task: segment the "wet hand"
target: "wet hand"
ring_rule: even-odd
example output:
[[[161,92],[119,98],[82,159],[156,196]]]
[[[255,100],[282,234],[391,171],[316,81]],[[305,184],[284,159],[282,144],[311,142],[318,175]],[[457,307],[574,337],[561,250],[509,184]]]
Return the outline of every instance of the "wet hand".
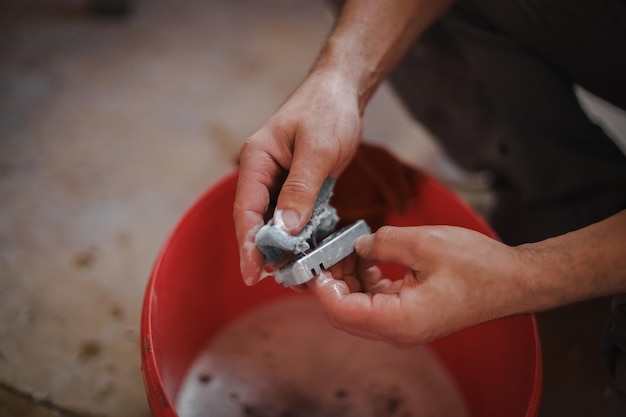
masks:
[[[400,346],[414,346],[466,327],[517,312],[522,309],[527,293],[515,279],[517,267],[522,269],[525,261],[516,248],[510,247],[481,234],[467,229],[445,226],[423,226],[406,228],[384,227],[373,234],[360,238],[356,246],[357,254],[314,279],[308,285],[309,290],[317,297],[332,323],[337,327],[355,335],[388,342]],[[407,268],[402,279],[392,281],[384,277],[375,263],[388,263],[401,265]]]
[[[305,81],[264,125],[245,142],[240,153],[240,171],[234,209],[234,219],[239,247],[242,276],[247,285],[253,285],[261,279],[264,263],[264,258],[254,244],[254,236],[262,225],[270,204],[270,197],[278,194],[274,216],[275,222],[292,234],[296,233],[308,222],[316,198],[324,180],[329,176],[337,177],[353,156],[360,140],[361,120],[358,103],[358,93],[349,81],[330,73],[312,74]]]

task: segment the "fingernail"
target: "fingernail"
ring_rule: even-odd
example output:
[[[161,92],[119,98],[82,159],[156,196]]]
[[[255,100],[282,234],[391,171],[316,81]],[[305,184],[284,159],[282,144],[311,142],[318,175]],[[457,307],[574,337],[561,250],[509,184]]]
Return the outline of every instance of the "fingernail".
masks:
[[[254,276],[249,276],[244,279],[244,283],[248,286],[254,286],[257,282],[257,281]]]
[[[275,225],[285,231],[289,231],[297,227],[299,223],[299,217],[298,213],[293,210],[276,210],[273,217],[274,225]]]
[[[313,279],[315,280],[314,283],[320,289],[324,287],[330,288],[330,292],[331,291],[335,297],[341,298],[349,293],[347,285],[344,281],[335,279],[327,271],[321,271],[323,272]]]
[[[363,250],[368,246],[371,244],[372,235],[363,235],[365,236],[360,236],[355,242],[355,249],[357,252],[361,252]]]

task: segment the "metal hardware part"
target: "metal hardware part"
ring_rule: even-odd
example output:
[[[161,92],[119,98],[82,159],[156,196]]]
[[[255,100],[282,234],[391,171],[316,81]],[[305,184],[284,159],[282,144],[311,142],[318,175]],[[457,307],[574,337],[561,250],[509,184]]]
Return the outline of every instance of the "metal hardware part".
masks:
[[[293,261],[282,267],[274,273],[275,280],[284,286],[289,287],[305,283],[313,278],[316,274],[320,274],[323,269],[328,269],[346,257],[354,251],[354,245],[357,238],[371,232],[369,227],[363,219],[336,232],[323,239],[318,246],[307,253],[300,255]]]

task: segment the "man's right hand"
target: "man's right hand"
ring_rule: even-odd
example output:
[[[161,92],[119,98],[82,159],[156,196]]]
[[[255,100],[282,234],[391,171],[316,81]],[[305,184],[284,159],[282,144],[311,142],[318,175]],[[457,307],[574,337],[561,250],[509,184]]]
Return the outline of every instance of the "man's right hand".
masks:
[[[234,218],[239,246],[241,271],[245,284],[254,285],[261,279],[264,263],[264,258],[254,243],[255,234],[264,222],[264,217],[269,206],[271,192],[278,192],[278,200],[274,214],[275,224],[283,225],[288,232],[295,234],[308,222],[319,191],[326,177],[331,176],[336,178],[354,156],[360,139],[361,125],[357,88],[348,80],[333,72],[328,71],[319,73],[312,73],[266,123],[244,143],[240,155],[240,171],[234,209]],[[286,173],[284,183],[280,184]]]

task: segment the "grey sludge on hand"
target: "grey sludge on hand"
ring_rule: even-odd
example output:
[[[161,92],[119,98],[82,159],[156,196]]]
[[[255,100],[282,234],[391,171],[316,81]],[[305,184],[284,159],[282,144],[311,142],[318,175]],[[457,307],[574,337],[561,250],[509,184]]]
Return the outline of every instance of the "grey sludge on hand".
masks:
[[[317,242],[317,240],[333,231],[339,220],[335,209],[329,204],[335,182],[335,178],[327,177],[322,186],[316,200],[311,217],[307,223],[298,235],[293,236],[275,224],[273,219],[270,219],[259,231],[255,237],[255,243],[264,256],[267,264],[273,265],[278,263],[284,259],[289,253],[299,254],[304,252],[311,248],[311,242]]]

